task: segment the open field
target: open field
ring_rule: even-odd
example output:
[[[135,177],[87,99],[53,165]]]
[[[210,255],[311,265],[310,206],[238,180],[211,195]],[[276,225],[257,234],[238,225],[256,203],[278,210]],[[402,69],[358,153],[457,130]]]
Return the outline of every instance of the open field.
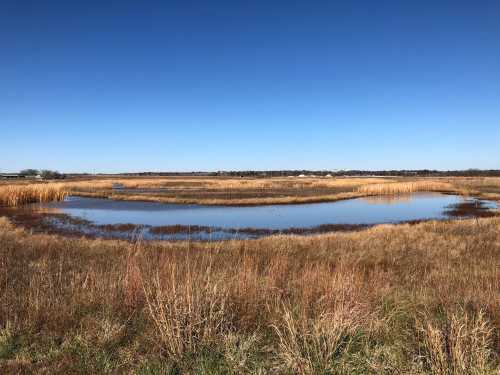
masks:
[[[239,179],[231,178],[175,177],[163,178],[110,178],[52,182],[27,183],[26,181],[4,182],[0,183],[0,202],[6,202],[5,196],[10,196],[9,201],[25,203],[26,197],[19,199],[12,199],[12,194],[6,194],[5,186],[50,186],[53,191],[64,191],[64,194],[125,200],[152,201],[168,203],[219,205],[256,205],[325,202],[365,196],[371,196],[391,194],[402,194],[417,191],[436,191],[475,196],[482,199],[500,200],[500,178],[459,178],[455,177],[445,178],[243,178]],[[34,189],[32,199],[37,202],[38,194]],[[123,189],[113,189],[114,184],[122,185]]]
[[[500,219],[490,218],[455,222],[429,222],[416,225],[380,226],[360,232],[331,234],[312,237],[274,237],[253,241],[235,241],[219,243],[131,243],[116,241],[73,239],[47,235],[33,235],[13,227],[3,218],[0,223],[0,373],[56,373],[221,374],[264,373],[285,374],[498,374],[500,367]]]
[[[368,229],[311,236],[274,236],[257,240],[214,242],[134,242],[64,237],[59,235],[39,234],[13,226],[6,218],[0,218],[0,373],[90,374],[107,373],[156,374],[417,374],[463,375],[500,374],[500,217],[441,222],[377,226]],[[158,179],[109,179],[103,180],[0,184],[0,205],[14,206],[26,203],[63,199],[66,194],[93,194],[112,198],[235,204],[289,203],[363,196],[381,199],[417,191],[437,191],[500,199],[500,182],[498,178],[397,179],[393,178],[297,179],[238,179],[166,178]],[[123,192],[111,190],[116,182],[126,187]],[[133,195],[128,189],[139,189],[142,193]]]

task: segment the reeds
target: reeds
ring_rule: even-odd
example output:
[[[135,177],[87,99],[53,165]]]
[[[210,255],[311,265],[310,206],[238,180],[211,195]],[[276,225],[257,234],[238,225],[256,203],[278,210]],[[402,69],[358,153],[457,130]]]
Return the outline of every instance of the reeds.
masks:
[[[379,184],[371,184],[362,186],[358,188],[358,192],[369,195],[386,195],[405,194],[417,192],[447,192],[454,191],[453,186],[449,183],[433,181],[416,181],[412,182],[389,183]]]
[[[68,193],[60,184],[36,184],[31,185],[8,185],[0,186],[0,206],[14,207],[30,203],[37,203],[64,200]]]

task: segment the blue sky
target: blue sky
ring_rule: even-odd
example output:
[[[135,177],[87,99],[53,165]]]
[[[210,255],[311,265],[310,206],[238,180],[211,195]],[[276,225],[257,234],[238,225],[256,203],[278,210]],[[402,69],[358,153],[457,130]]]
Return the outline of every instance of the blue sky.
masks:
[[[45,1],[3,0],[0,4],[0,171],[28,168],[49,168],[64,171],[113,172],[151,170],[173,171],[235,169],[435,169],[500,168],[500,1],[169,1]]]

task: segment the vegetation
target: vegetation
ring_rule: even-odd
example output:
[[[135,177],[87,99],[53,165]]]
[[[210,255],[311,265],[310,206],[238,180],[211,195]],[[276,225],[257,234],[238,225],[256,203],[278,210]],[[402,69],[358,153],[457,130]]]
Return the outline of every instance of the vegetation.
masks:
[[[30,203],[57,201],[63,200],[67,196],[67,192],[60,184],[18,184],[14,185],[0,185],[0,206],[17,206]]]
[[[44,179],[63,179],[67,177],[63,174],[59,173],[58,171],[48,170],[26,169],[19,172],[19,175],[23,177],[33,177],[39,175]]]
[[[22,181],[0,183],[0,205],[14,205],[51,200],[59,200],[70,194],[74,195],[125,200],[153,201],[167,203],[219,205],[253,205],[328,202],[352,198],[369,196],[403,194],[419,191],[435,191],[459,194],[500,201],[500,178],[489,177],[479,178],[434,178],[430,179],[410,178],[273,178],[262,179],[246,178],[247,179],[183,177],[181,178],[128,178],[74,179],[63,182],[37,183]],[[125,189],[112,189],[115,183]]]
[[[137,177],[146,177],[161,176],[166,177],[179,176],[230,177],[281,177],[307,175],[325,176],[330,175],[337,177],[362,176],[387,176],[412,177],[500,177],[500,170],[483,170],[479,169],[453,170],[446,171],[438,170],[421,169],[419,170],[336,170],[331,171],[327,170],[270,170],[260,171],[256,170],[236,171],[200,172],[154,172],[126,173],[122,175],[126,176]],[[84,176],[89,174],[82,174],[74,176]]]
[[[433,181],[417,181],[413,182],[395,183],[373,184],[361,186],[358,190],[361,193],[372,195],[383,195],[406,194],[424,191],[431,192],[435,191],[440,192],[452,192],[456,190],[450,183],[446,183]]]
[[[403,194],[418,191],[436,191],[475,196],[487,199],[500,200],[500,178],[357,178],[214,178],[140,178],[102,179],[70,182],[64,185],[73,195],[104,197],[119,200],[131,200],[154,201],[168,203],[202,204],[211,205],[253,205],[325,202],[365,196],[380,195]],[[123,186],[125,190],[112,190],[113,183]]]
[[[42,170],[41,169],[40,174],[43,179],[64,179],[65,177],[66,176],[56,171],[48,170]]]
[[[20,171],[19,175],[24,176],[36,176],[40,174],[40,172],[38,170],[34,169],[25,169]]]
[[[34,235],[13,227],[5,218],[0,220],[0,373],[41,373],[232,374],[499,374],[500,367],[500,218],[451,222],[429,222],[416,225],[384,225],[358,232],[333,234],[309,237],[280,236],[251,241],[233,241],[217,243],[150,243],[76,239],[47,235]]]

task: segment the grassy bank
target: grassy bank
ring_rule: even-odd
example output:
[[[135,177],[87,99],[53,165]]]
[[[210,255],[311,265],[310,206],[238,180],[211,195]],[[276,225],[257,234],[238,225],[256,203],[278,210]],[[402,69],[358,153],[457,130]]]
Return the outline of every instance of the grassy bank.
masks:
[[[251,373],[302,374],[498,374],[500,345],[500,219],[494,218],[455,222],[432,222],[415,225],[381,226],[355,233],[341,233],[311,237],[275,237],[258,240],[206,244],[194,243],[153,243],[133,244],[117,241],[71,239],[45,235],[31,235],[13,227],[4,219],[0,220],[0,373],[42,373],[233,374]]]

